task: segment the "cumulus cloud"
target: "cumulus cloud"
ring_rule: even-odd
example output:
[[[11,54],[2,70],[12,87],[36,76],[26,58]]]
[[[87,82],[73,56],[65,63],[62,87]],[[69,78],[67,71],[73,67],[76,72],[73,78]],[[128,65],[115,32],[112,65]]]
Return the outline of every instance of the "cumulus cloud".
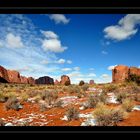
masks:
[[[8,47],[13,48],[20,48],[24,47],[23,43],[20,36],[15,36],[14,34],[10,33],[8,33],[6,37],[6,42],[7,40]]]
[[[89,68],[90,71],[93,71],[95,69],[93,68]]]
[[[66,18],[65,15],[61,14],[52,14],[48,16],[50,17],[50,19],[55,21],[56,24],[63,23],[64,24],[68,24],[70,20],[71,19]]]
[[[51,31],[41,31],[41,33],[46,37],[43,41],[42,39],[42,46],[45,51],[50,51],[55,53],[59,53],[62,52],[67,49],[67,47],[63,47],[60,40],[59,39],[58,35]]]
[[[56,61],[56,63],[61,64],[63,64],[67,61],[64,59],[58,59],[60,60]]]
[[[103,74],[102,73],[101,78],[105,78],[106,79],[110,77],[108,74]]]
[[[69,64],[72,64],[72,61],[71,60],[67,60],[68,65]]]
[[[80,69],[80,67],[75,67],[73,68],[75,71],[79,71]]]
[[[106,69],[110,70],[113,70],[117,65],[113,65],[111,66],[110,66]]]
[[[96,74],[94,73],[90,73],[86,76],[91,77],[96,77]]]
[[[71,68],[62,68],[62,71],[67,72],[67,71],[71,71],[73,69]]]
[[[117,25],[113,25],[109,26],[104,29],[105,37],[106,38],[119,41],[127,39],[136,34],[138,30],[138,28],[136,28],[136,25],[140,24],[140,14],[129,14],[127,15],[121,19],[119,21]]]

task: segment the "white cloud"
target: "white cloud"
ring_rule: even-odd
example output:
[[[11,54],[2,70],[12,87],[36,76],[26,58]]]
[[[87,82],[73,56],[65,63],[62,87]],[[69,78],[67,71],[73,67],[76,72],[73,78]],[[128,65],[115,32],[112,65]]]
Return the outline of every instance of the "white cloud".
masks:
[[[69,64],[72,64],[72,61],[71,60],[67,60],[68,65]]]
[[[106,27],[104,30],[105,34],[105,38],[111,39],[119,41],[127,39],[136,34],[138,30],[136,27],[137,24],[140,24],[140,14],[129,14],[127,15],[123,18],[119,20],[118,25],[114,25]]]
[[[102,73],[101,78],[105,78],[106,79],[110,77],[108,74],[103,74]]]
[[[6,39],[8,46],[8,47],[13,48],[20,48],[24,47],[23,42],[22,44],[21,37],[20,36],[16,36],[11,33],[9,33],[8,35],[7,33]]]
[[[62,71],[67,72],[67,71],[71,71],[73,69],[69,68],[62,68]]]
[[[58,35],[51,31],[41,31],[41,32],[46,38],[50,39],[54,39],[58,38]]]
[[[80,69],[80,67],[75,67],[73,68],[75,71],[79,71]]]
[[[71,19],[68,19],[64,16],[66,15],[60,14],[52,14],[49,16],[51,20],[54,20],[56,24],[63,23],[64,24],[68,24],[70,20]]]
[[[90,73],[86,76],[91,77],[96,77],[96,74],[94,73]]]
[[[60,60],[56,61],[56,63],[61,64],[63,64],[67,61],[64,59],[58,59]]]
[[[55,53],[59,53],[62,52],[67,49],[67,47],[63,47],[60,40],[58,39],[58,35],[51,31],[41,31],[41,33],[46,37],[43,41],[42,39],[42,46],[45,51],[50,51]]]
[[[105,51],[104,51],[100,52],[105,55],[109,53]]]
[[[113,70],[117,65],[113,65],[111,66],[110,66],[106,69],[110,70]]]
[[[49,61],[48,60],[45,60],[41,61],[41,64],[49,64]]]

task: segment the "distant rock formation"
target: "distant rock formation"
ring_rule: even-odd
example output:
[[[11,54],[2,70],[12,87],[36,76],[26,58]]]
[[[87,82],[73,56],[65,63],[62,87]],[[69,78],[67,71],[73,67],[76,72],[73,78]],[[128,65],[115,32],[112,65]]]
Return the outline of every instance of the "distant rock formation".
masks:
[[[63,85],[70,85],[71,83],[70,79],[67,75],[63,75],[62,74],[60,83]]]
[[[28,78],[24,76],[21,76],[20,73],[14,70],[8,70],[1,66],[0,67],[0,83],[15,83],[19,84],[17,83],[30,84],[35,84],[35,79],[31,77]]]
[[[55,80],[54,84],[57,85],[59,85],[61,83],[57,80]]]
[[[131,74],[134,74],[140,76],[140,68],[134,67],[130,67],[122,65],[119,65],[115,67],[112,71],[112,82],[116,83],[123,82],[127,79],[128,79]]]
[[[52,78],[48,76],[43,76],[45,77],[41,77],[35,80],[35,83],[38,84],[49,84],[53,85],[54,83],[54,82],[53,78]]]
[[[91,85],[95,84],[94,83],[94,80],[90,80],[89,83]]]

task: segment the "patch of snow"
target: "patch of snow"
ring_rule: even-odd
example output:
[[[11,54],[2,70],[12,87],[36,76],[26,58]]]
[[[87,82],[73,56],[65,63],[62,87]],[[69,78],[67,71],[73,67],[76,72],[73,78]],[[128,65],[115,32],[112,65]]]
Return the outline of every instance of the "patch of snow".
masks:
[[[136,110],[140,111],[140,105],[136,105],[133,109],[133,111]]]
[[[6,126],[15,126],[11,123],[7,123],[7,124],[4,125]]]
[[[82,118],[93,118],[93,115],[91,114],[79,114],[79,117]]]
[[[115,94],[113,93],[107,93],[108,97],[109,96],[107,100],[108,103],[112,103],[117,104],[118,102]]]
[[[86,107],[82,106],[78,108],[81,110],[84,110],[85,108]]]
[[[68,119],[66,115],[65,114],[63,118],[60,119],[63,120],[68,121]]]
[[[84,122],[82,122],[81,126],[96,126],[96,120],[93,118],[89,118]]]

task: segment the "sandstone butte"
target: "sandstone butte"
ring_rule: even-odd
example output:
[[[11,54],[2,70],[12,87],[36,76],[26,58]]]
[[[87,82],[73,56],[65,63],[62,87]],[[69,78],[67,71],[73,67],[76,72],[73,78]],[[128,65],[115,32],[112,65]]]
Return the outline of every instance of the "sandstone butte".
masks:
[[[114,83],[118,83],[123,82],[132,74],[134,74],[140,76],[140,68],[134,67],[130,67],[122,65],[119,65],[115,67],[112,71],[112,82]]]
[[[60,84],[61,83],[63,85],[65,85],[67,82],[67,84],[71,84],[70,78],[66,75],[62,75],[61,78]]]

